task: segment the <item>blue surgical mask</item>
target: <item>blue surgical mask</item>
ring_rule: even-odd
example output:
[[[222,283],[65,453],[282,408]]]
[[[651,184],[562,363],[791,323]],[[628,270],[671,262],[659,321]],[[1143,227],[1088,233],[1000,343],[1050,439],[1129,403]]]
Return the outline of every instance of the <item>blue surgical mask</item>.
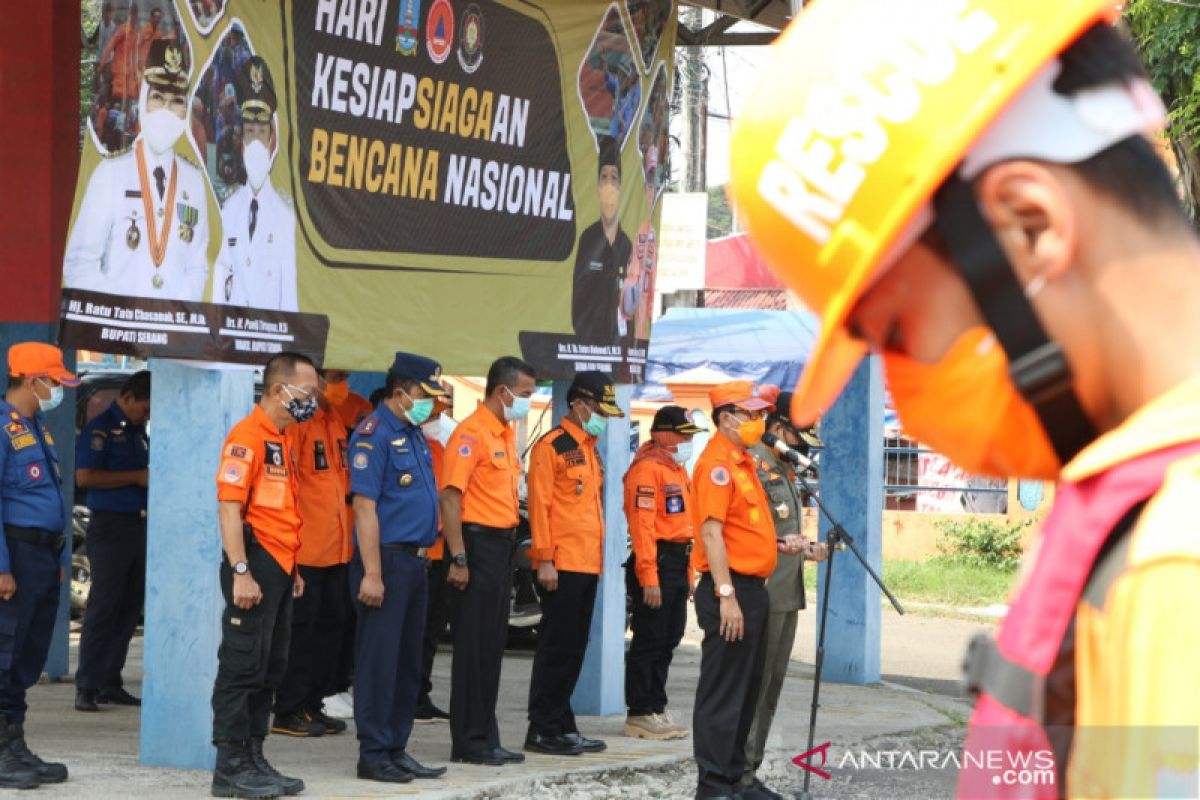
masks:
[[[684,465],[691,460],[694,450],[692,441],[686,441],[678,444],[675,451],[672,456],[676,464],[680,465]]]
[[[531,409],[532,402],[532,398],[528,397],[518,397],[507,387],[504,388],[512,399],[512,404],[509,406],[504,406],[503,413],[506,421],[514,421],[523,419],[528,415]]]
[[[63,386],[49,384],[43,381],[39,381],[49,390],[50,394],[49,398],[44,400],[38,397],[39,407],[43,413],[51,411],[60,405],[63,399],[64,391]]]
[[[593,437],[598,437],[602,435],[606,429],[607,425],[607,418],[595,412],[591,412],[590,416],[582,425],[584,431],[589,435]]]

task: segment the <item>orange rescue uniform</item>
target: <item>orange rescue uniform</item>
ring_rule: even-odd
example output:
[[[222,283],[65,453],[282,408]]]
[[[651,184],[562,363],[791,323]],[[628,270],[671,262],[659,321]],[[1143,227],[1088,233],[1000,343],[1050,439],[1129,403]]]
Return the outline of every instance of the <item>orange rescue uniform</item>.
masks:
[[[332,405],[340,416],[346,428],[354,430],[366,416],[373,411],[371,404],[365,397],[350,391],[341,403]]]
[[[236,502],[242,505],[242,518],[253,530],[255,537],[286,573],[293,574],[301,540],[301,518],[297,507],[294,463],[287,439],[261,407],[257,405],[251,414],[235,425],[226,438],[217,477],[218,500]]]
[[[433,473],[437,481],[439,493],[445,487],[442,477],[442,471],[444,463],[444,455],[445,449],[441,442],[432,438],[427,438],[428,443],[431,453],[432,459]],[[428,558],[432,561],[437,561],[442,559],[444,555],[445,542],[439,513],[438,528],[438,535],[434,543],[427,551]]]
[[[289,425],[285,430],[285,435],[296,462],[299,513],[303,521],[301,544],[297,559],[302,566],[325,567],[349,563],[353,548],[353,519],[346,498],[349,492],[349,478],[347,457],[348,437],[340,416],[333,409],[319,408],[311,421]]]
[[[624,479],[624,507],[634,556],[635,574],[641,587],[659,587],[657,560],[657,541],[684,543],[693,541],[699,526],[695,516],[696,508],[692,483],[685,467],[676,463],[668,451],[651,441],[642,445]],[[689,574],[689,585],[693,576]]]
[[[534,562],[552,561],[557,570],[599,575],[603,566],[604,521],[602,499],[603,473],[595,447],[596,439],[565,417],[558,427],[541,438],[532,449],[528,478],[528,508],[532,542],[530,557]]]
[[[729,440],[725,435],[718,433],[713,435],[696,463],[694,481],[697,511],[696,517],[700,525],[709,518],[723,522],[723,535],[730,569],[738,574],[768,578],[777,564],[777,544],[768,499],[757,477],[755,464],[752,456]],[[706,550],[698,525],[692,557],[692,565],[697,571],[705,573],[710,571]]]
[[[462,523],[497,528],[515,528],[519,523],[518,492],[520,465],[516,450],[515,433],[512,427],[498,418],[485,405],[481,405],[456,428],[446,445],[440,483],[443,488],[456,488],[462,492]]]

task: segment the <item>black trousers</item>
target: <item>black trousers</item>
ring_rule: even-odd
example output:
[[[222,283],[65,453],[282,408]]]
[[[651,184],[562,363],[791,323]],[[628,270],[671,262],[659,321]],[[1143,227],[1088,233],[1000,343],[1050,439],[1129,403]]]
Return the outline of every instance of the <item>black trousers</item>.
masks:
[[[87,534],[87,550],[91,571],[91,588],[83,622],[76,679],[77,688],[95,690],[120,687],[129,644],[140,620],[144,599],[146,555],[146,518],[139,514],[93,511]]]
[[[248,610],[233,605],[232,592],[233,573],[227,559],[223,558],[220,569],[220,581],[226,604],[222,617],[222,639],[218,652],[218,669],[212,696],[214,742],[237,742],[267,736],[274,695],[286,671],[291,627],[293,577],[281,568],[272,556],[255,541],[248,537],[246,549],[250,571],[262,591],[262,601]]]
[[[557,590],[542,592],[542,617],[531,674],[528,713],[530,734],[552,736],[578,732],[570,701],[582,667],[588,642],[599,575],[559,570]]]
[[[688,549],[685,545],[659,542],[657,566],[662,602],[659,608],[653,609],[645,605],[643,591],[638,581],[632,557],[626,567],[626,586],[631,599],[631,623],[632,639],[626,654],[625,691],[628,714],[632,716],[662,713],[667,707],[666,683],[674,652],[685,632],[689,589],[688,582]]]
[[[59,553],[45,544],[38,544],[7,538],[11,570],[17,585],[17,591],[9,601],[0,601],[0,714],[11,723],[23,723],[27,712],[26,693],[29,687],[37,683],[45,664],[53,633],[59,602]]]
[[[382,582],[384,586],[383,604],[377,608],[365,606],[355,598],[358,617],[355,648],[356,680],[354,696],[354,715],[362,762],[388,761],[404,752],[413,726],[414,713],[420,688],[421,648],[425,624],[427,597],[425,560],[413,554],[385,547],[380,549]],[[363,563],[357,553],[350,566],[350,586],[356,597],[364,574]]]
[[[350,599],[347,589],[347,564],[325,567],[300,566],[299,570],[305,584],[304,594],[293,602],[290,644],[287,670],[276,694],[274,709],[277,715],[287,715],[307,710],[320,710],[323,697],[337,692],[335,676],[341,653],[345,619]]]
[[[451,591],[454,647],[451,678],[450,723],[453,755],[488,754],[500,745],[496,712],[503,655],[507,639],[508,618],[510,613],[515,539],[513,535],[503,535],[466,523],[463,527],[463,538],[469,566],[469,583],[463,591]]]
[[[695,603],[698,622],[703,631],[701,667],[694,708],[693,725],[694,754],[699,773],[697,796],[735,795],[745,769],[745,745],[753,719],[763,671],[766,641],[765,633],[769,612],[769,602],[763,579],[733,574],[732,582],[744,620],[744,639],[730,643],[720,636],[720,610],[711,575],[706,573],[699,582],[695,594]]]
[[[337,665],[334,672],[334,684],[329,694],[335,694],[348,691],[354,683],[354,650],[355,646],[357,621],[356,605],[352,600],[357,593],[357,589],[348,597],[343,620],[343,633],[340,651],[337,655]]]
[[[432,671],[440,638],[446,627],[448,620],[448,596],[449,587],[446,581],[449,563],[448,558],[428,562],[428,600],[426,624],[422,648],[421,690],[418,705],[431,705]]]

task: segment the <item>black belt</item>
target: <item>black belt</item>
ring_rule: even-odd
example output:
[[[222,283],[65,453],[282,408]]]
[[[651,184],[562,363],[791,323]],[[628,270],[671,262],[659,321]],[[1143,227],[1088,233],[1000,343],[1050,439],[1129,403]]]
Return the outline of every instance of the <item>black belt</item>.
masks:
[[[730,575],[731,581],[735,584],[747,584],[759,586],[764,586],[766,582],[766,578],[748,575],[740,573],[730,570]],[[701,579],[707,578],[711,581],[715,581],[711,574],[707,572],[701,574]]]
[[[408,553],[422,559],[428,559],[428,552],[430,548],[406,543],[381,543],[381,547],[386,549],[399,551]]]
[[[10,539],[48,547],[57,553],[62,551],[66,539],[62,533],[50,531],[46,529],[8,525],[4,525],[5,535]]]
[[[480,525],[473,523],[464,523],[462,527],[464,531],[468,530],[479,533],[505,538],[511,541],[516,539],[517,527],[505,528],[500,528]]]
[[[147,516],[147,511],[144,509],[137,511],[133,511],[129,512],[123,511],[99,510],[93,509],[91,513],[93,517],[101,516],[132,517],[144,520]]]
[[[693,541],[680,542],[661,540],[657,540],[659,553],[668,553],[675,555],[690,556],[693,548]]]

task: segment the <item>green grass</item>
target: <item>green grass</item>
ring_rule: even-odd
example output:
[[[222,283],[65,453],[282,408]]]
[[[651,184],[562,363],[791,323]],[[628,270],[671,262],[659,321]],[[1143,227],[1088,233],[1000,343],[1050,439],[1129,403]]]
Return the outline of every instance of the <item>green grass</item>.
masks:
[[[883,575],[885,583],[901,602],[912,601],[943,604],[954,607],[981,607],[1005,602],[1016,573],[997,569],[953,563],[939,558],[933,558],[923,562],[894,561],[884,562]],[[816,566],[808,562],[805,568],[805,584],[810,594],[816,591]],[[845,556],[839,553],[837,570],[846,566]]]

